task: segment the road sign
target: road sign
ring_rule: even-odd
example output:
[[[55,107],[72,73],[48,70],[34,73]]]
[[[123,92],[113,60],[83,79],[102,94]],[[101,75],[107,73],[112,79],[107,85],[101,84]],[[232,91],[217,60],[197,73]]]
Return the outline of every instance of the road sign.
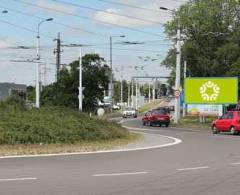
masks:
[[[181,94],[180,90],[175,90],[174,94],[176,98],[180,97]]]
[[[229,77],[225,78],[186,78],[185,81],[185,100],[186,104],[236,104],[238,101],[238,78]]]

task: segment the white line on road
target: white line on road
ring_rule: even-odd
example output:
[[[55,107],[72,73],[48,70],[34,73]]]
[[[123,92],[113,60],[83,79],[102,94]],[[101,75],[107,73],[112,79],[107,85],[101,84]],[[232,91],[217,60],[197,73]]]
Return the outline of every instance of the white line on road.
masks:
[[[148,172],[130,172],[126,173],[118,173],[104,174],[96,174],[92,175],[93,177],[97,177],[112,176],[124,176],[133,175],[148,174]]]
[[[21,158],[30,158],[45,157],[64,156],[79,155],[98,154],[112,153],[121,152],[126,152],[143,150],[154,149],[158,149],[160,148],[172,146],[182,143],[182,140],[173,137],[157,134],[156,136],[170,139],[173,142],[169,143],[152,146],[149,146],[133,148],[120,149],[106,150],[98,151],[86,152],[82,152],[64,153],[47,154],[31,155],[24,155],[4,156],[0,156],[0,159],[4,159]],[[136,130],[141,131],[141,129],[139,128],[132,128],[126,127],[131,130]],[[146,134],[148,133],[144,133],[142,134]],[[123,126],[123,127],[127,128],[124,126]]]
[[[0,182],[15,181],[20,181],[33,180],[37,180],[37,178],[12,178],[10,179],[0,179]]]
[[[176,169],[179,171],[184,171],[195,170],[206,169],[211,168],[207,166],[203,166],[201,167],[196,167],[186,168]]]
[[[231,163],[231,165],[240,165],[240,162],[234,162],[236,163]]]

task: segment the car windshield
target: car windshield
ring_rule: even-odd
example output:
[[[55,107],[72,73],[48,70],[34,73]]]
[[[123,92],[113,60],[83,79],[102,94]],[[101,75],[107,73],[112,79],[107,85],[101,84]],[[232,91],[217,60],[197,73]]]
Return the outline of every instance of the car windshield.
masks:
[[[134,111],[136,109],[132,108],[127,108],[124,110],[129,111]]]
[[[167,113],[167,111],[165,110],[159,109],[161,110],[154,110],[153,113],[155,114],[162,115],[166,115]]]

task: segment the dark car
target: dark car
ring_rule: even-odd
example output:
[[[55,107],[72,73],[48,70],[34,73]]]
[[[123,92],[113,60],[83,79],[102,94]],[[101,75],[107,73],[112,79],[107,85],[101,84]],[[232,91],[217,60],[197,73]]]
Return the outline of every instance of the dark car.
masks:
[[[145,114],[142,119],[142,122],[144,126],[147,125],[153,126],[155,125],[160,125],[158,126],[166,125],[164,126],[168,127],[170,123],[170,116],[168,112],[166,110],[162,109],[156,109],[151,111],[150,111]]]
[[[240,112],[238,111],[228,111],[222,116],[216,120],[215,119],[212,123],[212,130],[214,134],[216,134],[222,132],[231,132],[231,134],[235,135],[240,133]]]

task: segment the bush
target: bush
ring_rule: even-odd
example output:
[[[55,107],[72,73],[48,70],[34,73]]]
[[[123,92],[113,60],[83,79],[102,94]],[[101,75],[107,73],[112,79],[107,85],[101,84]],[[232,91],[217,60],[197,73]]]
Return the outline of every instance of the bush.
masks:
[[[128,132],[119,125],[115,123],[111,123],[106,121],[88,117],[88,116],[75,110],[67,108],[53,107],[46,107],[39,109],[28,110],[23,107],[16,104],[12,104],[0,103],[0,144],[33,144],[42,143],[47,144],[54,143],[52,144],[61,143],[73,143],[107,140],[128,137]]]

